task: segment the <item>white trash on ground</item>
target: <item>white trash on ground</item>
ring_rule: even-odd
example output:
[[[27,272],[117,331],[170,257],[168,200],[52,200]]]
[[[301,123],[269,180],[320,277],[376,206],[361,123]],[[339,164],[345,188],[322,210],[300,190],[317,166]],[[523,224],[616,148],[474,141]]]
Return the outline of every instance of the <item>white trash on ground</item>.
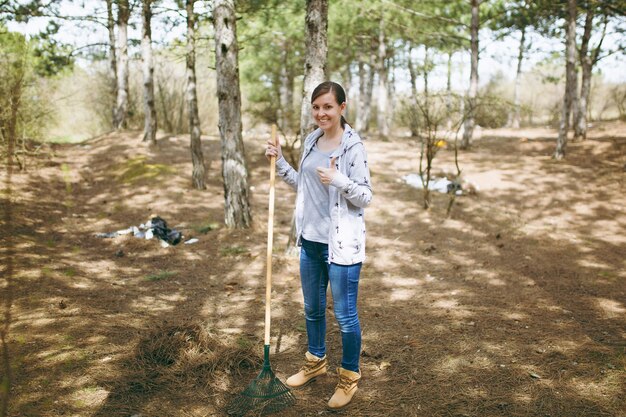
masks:
[[[432,177],[428,183],[428,189],[436,191],[443,193],[454,193],[457,195],[462,195],[463,191],[461,186],[458,182],[451,181],[444,177],[439,178],[437,177]],[[423,189],[423,185],[422,178],[417,174],[412,173],[404,176],[402,180],[414,188]]]

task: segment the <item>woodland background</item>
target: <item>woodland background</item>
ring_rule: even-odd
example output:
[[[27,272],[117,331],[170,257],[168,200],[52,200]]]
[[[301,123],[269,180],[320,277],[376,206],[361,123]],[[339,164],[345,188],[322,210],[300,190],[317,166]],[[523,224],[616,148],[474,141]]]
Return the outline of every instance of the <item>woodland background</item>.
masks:
[[[343,1],[0,0],[0,153],[2,157],[1,298],[2,302],[0,416],[222,416],[226,403],[258,373],[263,308],[268,165],[262,147],[276,123],[287,159],[297,161],[302,137],[313,128],[308,101],[313,87],[327,78],[341,83],[348,92],[347,118],[366,140],[376,199],[368,212],[368,263],[364,266],[360,305],[364,336],[362,389],[344,416],[625,416],[625,219],[626,131],[625,1],[616,0],[518,1],[493,0],[413,1],[401,0]],[[280,378],[298,369],[305,343],[292,225],[293,193],[279,183],[273,263],[275,268],[272,356]],[[103,240],[95,234],[141,224],[157,213],[197,244],[165,247],[127,235]],[[331,377],[297,394],[298,403],[283,415],[320,415],[335,382]],[[426,185],[445,176],[461,194],[432,192]],[[410,188],[402,178],[417,172],[423,189]],[[329,346],[338,344],[338,330],[329,330]]]

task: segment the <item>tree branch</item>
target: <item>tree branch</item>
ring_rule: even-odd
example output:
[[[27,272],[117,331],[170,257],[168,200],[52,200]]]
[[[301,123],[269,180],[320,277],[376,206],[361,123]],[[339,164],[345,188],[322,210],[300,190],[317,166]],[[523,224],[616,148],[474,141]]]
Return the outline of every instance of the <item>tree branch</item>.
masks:
[[[440,16],[429,15],[424,13],[413,10],[397,4],[389,0],[382,0],[383,3],[389,4],[397,8],[410,14],[428,19],[445,21],[446,22],[466,27],[470,26],[460,21]]]

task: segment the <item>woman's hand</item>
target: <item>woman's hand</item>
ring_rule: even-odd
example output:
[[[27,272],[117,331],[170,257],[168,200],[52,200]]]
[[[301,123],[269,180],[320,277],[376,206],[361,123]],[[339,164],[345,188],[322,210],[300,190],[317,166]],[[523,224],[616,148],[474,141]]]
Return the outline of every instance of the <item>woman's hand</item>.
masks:
[[[317,167],[316,169],[321,182],[326,185],[330,185],[337,172],[336,163],[336,157],[332,157],[330,163],[330,167],[326,168],[327,167]]]
[[[277,143],[275,145],[271,139],[267,140],[265,155],[269,161],[273,155],[277,160],[281,158],[282,156],[282,152],[280,142],[281,141],[277,139]]]

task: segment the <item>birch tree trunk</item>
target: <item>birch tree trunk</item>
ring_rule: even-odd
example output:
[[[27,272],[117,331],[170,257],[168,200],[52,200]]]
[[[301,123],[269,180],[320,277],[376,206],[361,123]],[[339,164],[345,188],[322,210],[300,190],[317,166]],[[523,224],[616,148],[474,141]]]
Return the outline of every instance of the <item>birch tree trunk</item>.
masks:
[[[381,17],[379,25],[379,37],[377,67],[378,78],[377,117],[378,132],[381,139],[383,140],[387,140],[389,135],[389,129],[387,121],[388,89],[387,70],[385,65],[386,53],[386,47],[384,18]]]
[[[215,0],[213,4],[213,17],[215,29],[215,42],[217,85],[217,92],[219,107],[219,127],[221,139],[222,159],[222,173],[224,186],[225,206],[225,224],[230,228],[248,228],[251,224],[251,217],[248,193],[248,177],[242,133],[241,108],[241,97],[239,81],[238,56],[238,47],[236,33],[236,18],[234,0]]]
[[[144,107],[145,119],[144,126],[143,141],[148,141],[154,145],[156,144],[157,122],[157,117],[155,104],[154,87],[154,68],[152,56],[151,35],[151,21],[152,15],[151,4],[153,0],[143,0],[142,9],[143,20],[142,41],[143,75],[144,97]]]
[[[300,115],[300,136],[302,143],[307,135],[315,126],[311,117],[310,104],[311,95],[316,86],[325,80],[328,48],[327,47],[328,15],[328,0],[306,0],[307,7],[305,21],[305,60],[303,94]]]
[[[575,34],[576,30],[576,0],[568,0],[568,13],[566,23],[566,83],[559,130],[555,152],[553,158],[559,160],[563,158],[566,154],[567,142],[567,136],[569,128],[570,111],[572,102],[572,83],[576,83],[576,74],[575,70],[576,50]]]
[[[201,128],[198,109],[196,83],[195,56],[195,15],[194,8],[195,0],[186,0],[187,36],[186,73],[187,77],[186,96],[188,111],[190,138],[190,147],[192,162],[192,186],[196,189],[205,189],[205,175],[206,169],[204,161],[201,139]]]
[[[479,28],[479,0],[471,0],[471,24],[470,28],[471,36],[471,64],[470,83],[467,100],[466,115],[463,136],[461,144],[461,149],[467,149],[471,144],[475,121],[475,114],[477,102],[478,76],[479,46],[478,36]]]
[[[130,13],[129,4],[128,0],[119,0],[118,5],[118,10],[117,29],[118,29],[116,58],[117,60],[117,94],[115,120],[114,126],[117,130],[126,127],[126,120],[128,108],[129,86],[128,88],[129,80],[128,37],[128,24]]]
[[[113,15],[113,0],[106,0],[107,14],[107,27],[109,39],[109,65],[111,84],[111,126],[116,127],[116,111],[117,89],[117,76],[116,53],[115,21]]]
[[[512,114],[510,118],[509,126],[516,129],[520,127],[521,112],[520,111],[520,102],[519,93],[521,85],[522,64],[524,56],[525,47],[525,43],[526,27],[523,27],[521,31],[521,37],[519,47],[517,65],[516,75],[514,89],[514,97],[513,101],[514,107]]]

